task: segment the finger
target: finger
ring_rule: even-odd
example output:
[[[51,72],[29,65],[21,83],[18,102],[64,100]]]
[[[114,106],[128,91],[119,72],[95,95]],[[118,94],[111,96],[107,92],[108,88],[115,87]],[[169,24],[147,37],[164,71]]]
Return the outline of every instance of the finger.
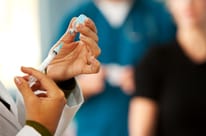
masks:
[[[100,62],[96,59],[94,58],[96,57],[92,57],[89,59],[89,63],[91,64],[86,65],[84,69],[83,68],[83,73],[86,74],[90,74],[99,72],[100,68]]]
[[[31,76],[27,75],[23,76],[23,78],[28,82],[29,81],[29,77]]]
[[[76,32],[75,32],[71,34],[69,30],[72,28],[74,23],[76,19],[76,17],[75,17],[73,18],[72,18],[66,31],[62,36],[53,47],[52,47],[50,51],[51,51],[61,43],[68,43],[66,44],[73,42],[76,36]]]
[[[73,17],[75,18],[71,18],[73,19],[71,20],[69,25],[64,35],[62,36],[61,41],[62,42],[69,43],[73,41],[74,41],[75,35],[76,37],[76,33],[75,30],[72,34],[70,31],[73,27],[74,29],[74,24],[76,20],[76,17]]]
[[[89,37],[83,36],[85,35],[80,35],[80,40],[84,42],[85,44],[86,42],[86,44],[89,48],[89,50],[91,50],[93,56],[97,57],[97,55],[98,57],[101,52],[101,50],[98,46],[97,42],[96,42],[92,39]]]
[[[18,89],[21,93],[25,101],[26,101],[32,97],[36,97],[34,93],[32,91],[28,84],[28,83],[24,78],[20,77],[16,77],[15,76],[14,81]]]
[[[89,18],[87,16],[87,18],[84,23],[85,25],[86,26],[90,28],[93,32],[97,33],[97,29],[94,22]]]
[[[79,43],[77,42],[73,42],[69,44],[64,44],[64,45],[60,51],[58,55],[57,53],[56,59],[57,58],[61,57],[62,58],[66,55],[68,55],[73,52]]]
[[[68,28],[66,32],[71,33],[69,32],[70,30],[70,29],[74,28],[75,22],[77,18],[78,17],[73,17],[70,22]]]
[[[60,90],[59,89],[56,84],[55,84],[53,80],[52,80],[42,73],[32,68],[21,67],[23,68],[21,68],[22,72],[23,72],[33,76],[40,82],[42,89],[43,87],[45,91],[47,91],[48,96],[52,96],[57,94],[55,93],[59,93]]]
[[[65,71],[63,70],[67,69],[67,65],[65,68],[65,64],[68,65],[69,65],[77,61],[78,61],[78,60],[80,56],[85,57],[87,53],[86,51],[86,47],[85,46],[77,45],[74,50],[70,53],[61,57],[61,56],[60,52],[56,57],[56,59],[49,64],[47,70],[48,75],[50,78],[51,76],[53,80],[61,80],[69,78],[67,77],[64,75],[63,76],[64,72],[63,72],[60,77],[60,75],[58,75],[58,72],[48,72],[51,71],[55,71],[57,66],[60,72],[61,71]],[[58,56],[59,58],[59,59],[57,58]],[[57,63],[58,65],[58,66],[56,65]],[[70,71],[69,68],[68,71]]]
[[[64,44],[64,45],[61,49],[59,53],[55,57],[49,64],[47,68],[47,72],[49,68],[50,70],[51,65],[55,65],[53,64],[64,62],[64,60],[68,57],[66,56],[70,56],[74,53],[72,52],[75,52],[76,48],[78,48],[78,46],[79,42],[73,42],[69,44]]]
[[[77,25],[77,29],[80,33],[81,34],[91,38],[95,41],[98,42],[99,39],[98,38],[97,33],[96,33],[89,28],[90,27],[84,27],[86,26],[82,24],[78,24],[80,25]]]

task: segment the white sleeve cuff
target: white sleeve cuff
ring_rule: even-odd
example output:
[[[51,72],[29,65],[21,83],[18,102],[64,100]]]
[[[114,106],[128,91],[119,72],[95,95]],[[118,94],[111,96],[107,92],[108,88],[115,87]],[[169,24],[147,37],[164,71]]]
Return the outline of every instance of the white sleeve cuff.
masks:
[[[27,125],[25,125],[18,133],[16,136],[41,136],[41,134],[40,134],[33,128]]]

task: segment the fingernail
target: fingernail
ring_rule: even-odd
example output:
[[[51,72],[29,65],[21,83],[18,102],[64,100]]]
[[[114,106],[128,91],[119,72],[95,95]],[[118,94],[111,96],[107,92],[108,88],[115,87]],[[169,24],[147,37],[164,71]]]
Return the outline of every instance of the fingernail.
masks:
[[[19,77],[15,77],[15,81],[19,86],[22,82]]]

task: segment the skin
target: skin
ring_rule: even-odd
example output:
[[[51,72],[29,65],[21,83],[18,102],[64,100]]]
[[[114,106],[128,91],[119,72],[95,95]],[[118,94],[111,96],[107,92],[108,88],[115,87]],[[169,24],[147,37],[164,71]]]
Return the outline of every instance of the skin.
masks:
[[[120,86],[124,93],[128,95],[132,95],[133,94],[135,89],[135,85],[133,84],[135,84],[133,78],[134,80],[134,69],[131,67],[125,67],[122,73],[120,82]]]
[[[77,26],[77,31],[80,32],[80,41],[74,41],[76,34],[72,35],[71,34],[66,32],[54,47],[59,45],[58,44],[61,42],[65,43],[59,53],[47,68],[47,75],[53,79],[58,81],[59,80],[64,80],[76,76],[80,74],[85,74],[96,73],[99,71],[100,65],[99,61],[96,59],[100,53],[101,51],[99,47],[98,46],[98,41],[97,30],[94,23],[91,19],[89,19],[89,18],[85,20],[85,23]],[[73,18],[68,28],[71,28],[76,18]]]
[[[206,14],[205,16],[206,10],[206,0],[169,0],[167,1],[168,7],[177,25],[177,39],[186,56],[192,61],[197,64],[205,63],[206,61],[206,39],[205,41],[206,33]],[[158,106],[156,102],[147,98],[139,97],[134,97],[131,102],[130,106],[129,121],[129,130],[130,136],[150,136],[154,135],[156,120],[156,119],[158,112]],[[198,40],[198,45],[197,43]]]
[[[82,87],[84,96],[86,99],[90,97],[98,94],[102,92],[104,88],[104,82],[105,76],[105,72],[103,67],[101,67],[99,72],[95,74],[85,75],[78,76],[77,81],[78,79],[78,82],[81,86]],[[92,84],[93,85],[89,84],[88,84],[88,79]]]
[[[49,65],[47,69],[47,75],[44,74],[32,68],[21,67],[21,71],[27,75],[23,77],[18,76],[14,78],[15,83],[17,87],[23,96],[25,104],[26,112],[26,120],[32,120],[38,122],[46,127],[53,134],[55,133],[61,114],[66,103],[65,97],[63,92],[57,86],[54,82],[66,80],[81,74],[90,74],[97,73],[100,68],[100,62],[96,59],[100,53],[100,50],[98,46],[98,40],[97,31],[94,22],[88,18],[84,24],[77,26],[77,31],[80,32],[80,41],[74,41],[76,33],[72,35],[66,32],[65,33],[55,46],[58,46],[59,42],[63,42],[63,46],[59,53]],[[28,75],[31,75],[37,78],[37,82],[34,89],[28,86]],[[33,91],[42,90],[48,93],[45,95],[35,95]],[[72,18],[69,28],[71,28],[76,18]]]
[[[38,71],[31,68],[27,68],[23,67],[21,69],[24,73],[35,76],[38,80],[40,84],[39,88],[36,88],[43,90],[47,92],[47,96],[45,97],[39,97],[34,94],[32,90],[29,86],[27,80],[22,77],[16,77],[15,79],[15,83],[17,87],[20,91],[24,99],[26,112],[26,120],[30,120],[38,122],[44,126],[53,134],[54,134],[56,129],[63,109],[65,104],[66,104],[66,100],[64,96],[64,94],[51,79],[47,76]]]
[[[95,74],[89,75],[83,75],[79,76],[78,81],[82,88],[84,95],[86,99],[99,94],[104,90],[106,77],[106,70],[105,66],[102,65],[101,67],[101,71]],[[121,86],[119,86],[125,94],[129,95],[133,93],[135,89],[134,81],[133,78],[133,74],[134,72],[132,68],[125,68],[125,69],[121,74],[121,78],[119,84]],[[100,3],[104,1],[107,1],[112,3],[117,2],[115,3],[124,2],[132,2],[132,0],[94,0],[95,3]],[[92,86],[87,82],[88,80],[93,83],[93,86]]]
[[[170,0],[168,0],[168,5],[170,10],[177,25],[178,29],[177,34],[177,38],[180,44],[186,55],[187,56],[195,63],[203,63],[206,59],[206,42],[205,38],[206,34],[206,14],[205,16],[206,8],[206,1],[204,0],[195,1],[193,0],[187,0],[179,1],[175,0],[174,2]],[[194,44],[195,46],[198,40],[198,45],[194,47]]]

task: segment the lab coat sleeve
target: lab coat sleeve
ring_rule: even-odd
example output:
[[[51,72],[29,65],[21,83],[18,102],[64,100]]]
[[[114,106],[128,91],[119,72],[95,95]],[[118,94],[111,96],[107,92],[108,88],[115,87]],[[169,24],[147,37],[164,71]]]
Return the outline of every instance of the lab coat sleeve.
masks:
[[[33,128],[29,126],[25,125],[18,133],[16,136],[41,136],[41,134],[40,134]]]
[[[69,125],[74,116],[84,101],[82,92],[79,86],[78,85],[77,83],[74,89],[68,97],[67,101],[67,105],[65,105],[63,112],[61,116],[60,122],[59,122],[56,133],[55,132],[55,136],[61,136]]]

